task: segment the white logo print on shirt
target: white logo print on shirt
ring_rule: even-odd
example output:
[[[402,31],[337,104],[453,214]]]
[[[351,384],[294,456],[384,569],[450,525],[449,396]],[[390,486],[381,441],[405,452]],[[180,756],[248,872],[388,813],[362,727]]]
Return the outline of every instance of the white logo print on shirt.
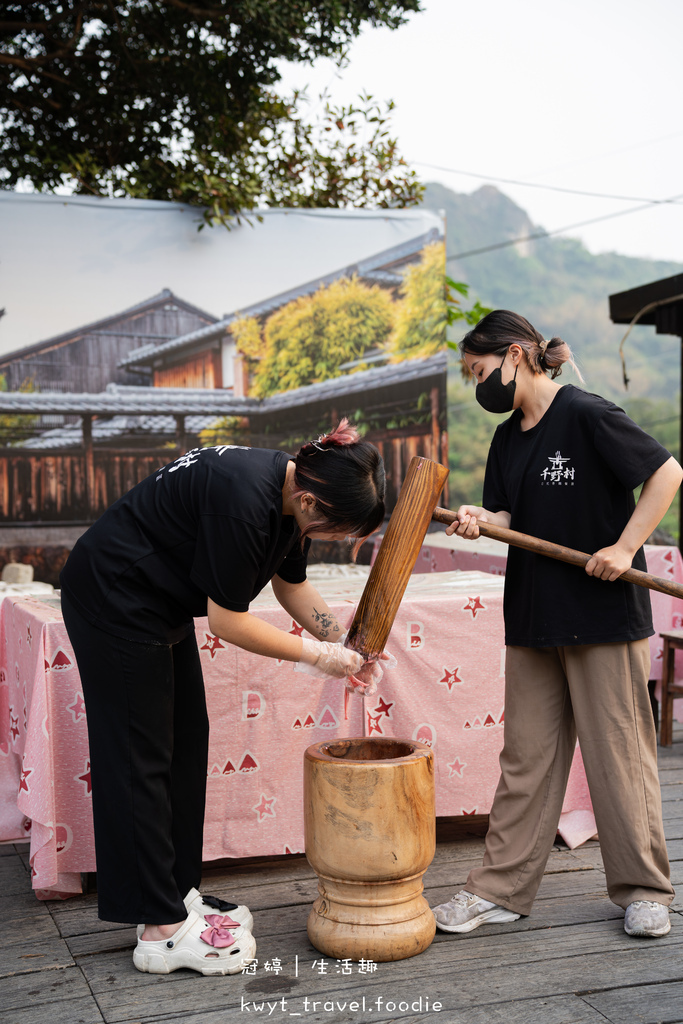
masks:
[[[548,484],[568,485],[573,486],[575,469],[565,464],[570,463],[570,458],[561,456],[561,451],[557,450],[554,456],[549,456],[549,463],[540,474],[542,478],[542,485]]]
[[[242,450],[251,450],[246,446],[227,444],[229,445],[211,446],[193,449],[176,459],[172,465],[162,468],[159,472],[156,478],[157,483],[162,479],[164,470],[172,473],[182,468],[187,469],[198,461],[198,457],[205,451],[215,450],[220,457],[225,451],[237,449]]]

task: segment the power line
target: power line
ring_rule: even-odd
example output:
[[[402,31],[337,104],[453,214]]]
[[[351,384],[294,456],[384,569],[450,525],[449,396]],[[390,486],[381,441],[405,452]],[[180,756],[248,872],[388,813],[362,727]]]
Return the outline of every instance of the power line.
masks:
[[[640,196],[628,196],[581,190],[519,180],[480,174],[441,166],[418,161],[411,161],[416,165],[473,178],[480,180],[533,188],[574,195],[645,203],[650,204],[658,204],[673,201],[671,200],[652,199]]]
[[[566,161],[564,163],[544,169],[541,173],[548,173],[557,170],[563,170],[569,167],[573,167],[583,165],[624,153],[643,148],[652,146],[661,142],[680,137],[683,133],[681,130],[670,134],[648,139],[641,138],[638,142],[627,146],[601,153],[592,153],[590,157],[582,159]]]
[[[649,201],[645,204],[601,216],[548,231],[544,230],[528,235],[503,241],[457,254],[447,255],[446,261],[449,262],[500,249],[521,243],[545,238],[581,227],[652,208],[652,202]],[[683,193],[670,198],[656,201],[661,204],[672,203],[679,199],[683,198]]]

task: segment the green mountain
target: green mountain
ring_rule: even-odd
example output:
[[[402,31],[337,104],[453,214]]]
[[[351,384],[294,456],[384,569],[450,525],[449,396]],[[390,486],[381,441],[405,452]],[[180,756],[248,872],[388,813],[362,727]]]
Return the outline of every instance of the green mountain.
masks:
[[[634,327],[625,346],[630,385],[625,392],[618,348],[627,327],[610,323],[607,298],[610,294],[683,272],[683,264],[624,256],[616,253],[591,254],[578,239],[546,238],[459,259],[449,259],[448,275],[470,285],[470,298],[477,298],[486,306],[511,309],[524,315],[547,337],[559,334],[572,348],[586,379],[586,387],[624,405],[629,399],[674,400],[678,392],[680,379],[680,341],[674,336],[656,335],[653,327]],[[428,184],[424,202],[429,209],[446,211],[448,257],[539,231],[526,212],[493,186],[487,185],[470,194],[455,193],[439,183]]]
[[[571,347],[585,379],[584,388],[609,398],[627,410],[630,416],[678,458],[681,341],[675,336],[657,335],[653,327],[635,326],[625,346],[629,384],[625,390],[618,348],[627,326],[612,324],[609,317],[608,295],[683,272],[683,264],[629,257],[614,253],[592,255],[577,239],[547,238],[519,244],[473,256],[448,260],[448,276],[470,285],[470,299],[489,307],[510,309],[525,315],[546,338],[559,334]],[[432,210],[445,212],[447,227],[447,257],[538,232],[525,211],[490,184],[470,194],[458,194],[439,184],[428,184],[424,202]],[[486,454],[495,427],[502,418],[484,413],[475,402],[473,388],[463,383],[455,363],[449,377],[449,445],[451,508],[467,502],[480,503]],[[662,524],[669,532],[678,535],[677,499]],[[579,383],[570,370],[559,382]]]

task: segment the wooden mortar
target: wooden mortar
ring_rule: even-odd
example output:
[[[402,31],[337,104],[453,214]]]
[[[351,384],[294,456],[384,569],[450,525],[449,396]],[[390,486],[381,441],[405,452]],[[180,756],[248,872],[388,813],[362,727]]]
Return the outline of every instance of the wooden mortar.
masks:
[[[307,925],[309,939],[315,948],[335,959],[397,961],[420,953],[430,945],[435,933],[435,919],[423,895],[423,876],[435,853],[435,809],[434,764],[431,748],[418,741],[381,737],[358,737],[318,743],[309,747],[304,754],[304,806],[306,856],[319,877],[319,895],[310,912]]]

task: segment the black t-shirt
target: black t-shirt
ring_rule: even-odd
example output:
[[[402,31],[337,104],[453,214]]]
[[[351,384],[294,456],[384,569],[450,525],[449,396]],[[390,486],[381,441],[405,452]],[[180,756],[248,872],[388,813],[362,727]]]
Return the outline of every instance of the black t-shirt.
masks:
[[[76,544],[59,579],[62,587],[81,614],[104,631],[133,640],[174,643],[190,633],[193,617],[206,615],[207,596],[220,606],[242,613],[274,574],[293,584],[306,580],[306,562],[310,539],[301,548],[300,532],[292,516],[282,516],[282,490],[289,458],[285,452],[226,445],[194,450],[154,473],[113,504]]]
[[[591,554],[617,542],[636,505],[632,491],[670,458],[670,453],[607,400],[569,385],[561,387],[541,421],[528,431],[520,430],[521,410],[516,410],[495,432],[487,462],[483,499],[486,510],[511,512],[511,528]],[[612,583],[588,576],[583,569],[510,546],[506,573],[504,603],[506,645],[536,647],[634,641],[653,634],[649,593],[645,589],[618,580]],[[647,569],[642,547],[633,560],[633,568]]]

